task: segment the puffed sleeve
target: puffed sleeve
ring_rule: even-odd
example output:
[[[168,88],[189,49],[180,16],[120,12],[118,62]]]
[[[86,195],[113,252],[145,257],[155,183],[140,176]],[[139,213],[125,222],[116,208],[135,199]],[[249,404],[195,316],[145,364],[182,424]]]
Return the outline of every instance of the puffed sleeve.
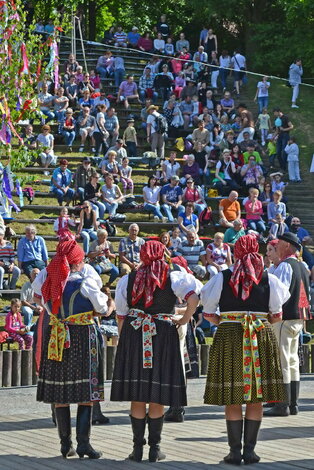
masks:
[[[273,315],[277,315],[282,313],[282,305],[290,298],[290,294],[289,289],[282,281],[272,274],[268,274],[269,283],[270,289],[269,306],[269,310]]]
[[[115,300],[117,316],[119,318],[123,318],[128,315],[129,309],[127,301],[127,288],[129,275],[124,275],[118,282],[116,288],[115,296]]]
[[[201,294],[201,303],[203,306],[203,313],[204,317],[209,317],[213,315],[213,314],[220,315],[218,307],[222,289],[223,285],[223,276],[221,272],[212,277],[206,284],[202,289]]]
[[[95,281],[99,288],[100,289],[102,288],[103,284],[102,280],[99,275],[96,271],[91,265],[87,264],[85,264],[83,270],[84,277],[90,277]]]
[[[85,278],[82,283],[80,290],[82,295],[90,300],[92,304],[95,311],[101,314],[105,314],[107,310],[107,303],[108,299],[107,295],[102,292],[101,291],[95,279],[91,278]]]
[[[34,297],[40,299],[41,299],[42,295],[41,289],[47,277],[47,272],[46,268],[43,268],[38,274],[35,279],[32,283],[32,287],[34,291]]]
[[[174,271],[170,273],[171,287],[175,295],[180,298],[186,300],[191,294],[195,293],[199,295],[203,285],[200,281],[196,279],[193,275],[186,272],[178,271]]]

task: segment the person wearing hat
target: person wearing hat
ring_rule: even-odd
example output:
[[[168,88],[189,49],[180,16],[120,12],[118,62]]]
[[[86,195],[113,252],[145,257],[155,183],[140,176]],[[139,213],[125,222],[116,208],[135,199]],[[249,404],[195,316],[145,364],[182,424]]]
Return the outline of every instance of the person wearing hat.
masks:
[[[104,397],[103,358],[103,349],[102,338],[98,334],[95,326],[94,315],[104,315],[107,310],[107,302],[108,298],[100,289],[100,279],[95,279],[95,272],[92,276],[86,275],[84,260],[85,255],[83,249],[73,240],[58,243],[56,255],[46,269],[45,276],[37,276],[33,284],[35,294],[50,316],[49,328],[45,336],[38,379],[37,396],[37,401],[55,404],[55,414],[61,446],[61,454],[66,458],[78,454],[81,459],[86,455],[91,459],[97,459],[101,457],[101,452],[94,450],[90,443],[90,435],[92,420],[92,412],[93,402],[103,401]],[[72,445],[71,434],[71,427],[70,404],[77,404],[76,436],[78,445],[75,453]]]
[[[133,26],[131,32],[127,33],[128,45],[128,47],[135,48],[137,48],[137,45],[139,40],[141,36],[140,35],[138,32],[138,28],[135,26]]]
[[[81,205],[85,198],[85,189],[86,185],[90,182],[92,175],[96,173],[96,169],[92,167],[91,162],[91,157],[84,157],[81,164],[77,168],[73,178],[74,184],[75,193],[78,197]]]
[[[64,201],[68,204],[73,198],[75,193],[74,189],[70,188],[72,181],[72,173],[67,167],[69,162],[65,159],[61,159],[59,167],[55,169],[52,175],[52,181],[51,190],[56,196],[59,204],[61,207]]]
[[[157,153],[157,157],[164,160],[165,144],[165,135],[157,132],[157,127],[158,123],[157,122],[161,115],[158,111],[158,107],[154,105],[150,105],[147,109],[147,126],[146,130],[148,143],[150,143],[152,152]]]
[[[249,235],[244,235],[237,240],[234,247],[234,265],[212,277],[200,292],[204,318],[218,326],[209,355],[209,366],[204,398],[206,404],[225,406],[225,414],[230,452],[223,460],[229,464],[240,465],[242,460],[247,464],[257,463],[260,459],[254,450],[262,418],[262,403],[266,401],[278,402],[283,400],[285,396],[277,341],[271,323],[280,322],[282,306],[290,297],[289,290],[277,277],[264,270],[263,257],[258,253],[259,247],[256,237]],[[243,424],[242,405],[246,405],[244,424],[244,445],[242,454],[242,442]]]
[[[297,252],[300,252],[302,247],[296,234],[287,232],[282,235],[277,236],[279,240],[276,249],[277,253],[280,258],[280,263],[273,272],[289,289],[290,293],[290,298],[283,306],[283,310],[282,321],[273,325],[274,330],[279,344],[281,365],[283,373],[283,378],[286,391],[286,398],[282,403],[278,403],[272,408],[264,413],[266,416],[285,416],[298,414],[298,403],[300,384],[299,357],[298,355],[299,339],[305,320],[311,319],[309,296],[310,289],[309,284],[309,276],[308,271],[302,262],[297,259]]]
[[[127,118],[127,127],[124,132],[123,135],[123,140],[127,148],[128,157],[131,158],[136,158],[137,156],[137,133],[135,128],[134,123],[135,122],[133,118],[129,118],[128,120]]]

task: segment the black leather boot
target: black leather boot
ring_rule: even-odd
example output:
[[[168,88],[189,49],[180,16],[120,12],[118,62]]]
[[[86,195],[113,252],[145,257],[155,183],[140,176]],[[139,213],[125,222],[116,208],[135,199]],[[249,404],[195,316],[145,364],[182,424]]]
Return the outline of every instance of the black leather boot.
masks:
[[[93,403],[92,420],[92,425],[99,424],[107,424],[110,422],[109,418],[108,418],[102,414],[101,409],[100,402],[95,402]]]
[[[244,423],[244,440],[243,459],[245,464],[251,464],[256,463],[260,461],[260,457],[256,455],[254,451],[260,426],[262,421],[258,421],[250,420],[245,418]]]
[[[161,434],[163,426],[164,416],[157,418],[150,418],[149,415],[147,419],[148,421],[148,428],[149,432],[148,437],[148,443],[150,447],[149,454],[149,461],[152,462],[163,460],[167,457],[160,449]]]
[[[103,453],[97,451],[93,449],[90,443],[90,436],[92,420],[92,406],[79,405],[77,411],[77,416],[76,429],[77,437],[76,435],[78,445],[76,451],[81,459],[86,455],[91,459],[99,459]]]
[[[144,438],[146,423],[146,417],[142,419],[135,418],[130,415],[131,422],[132,426],[133,436],[133,452],[129,455],[129,459],[137,462],[142,462],[143,452],[143,447],[146,443],[146,440]]]
[[[59,438],[60,436],[61,449],[61,453],[64,458],[70,457],[76,455],[75,449],[72,447],[71,432],[71,424],[70,407],[68,406],[66,407],[58,407],[54,408],[54,413],[58,430]]]
[[[165,414],[164,421],[171,422],[184,422],[184,416],[185,412],[184,407],[170,407]]]
[[[57,425],[56,421],[55,410],[55,405],[53,404],[51,404],[51,415],[52,421],[55,426]]]
[[[293,415],[297,415],[299,411],[298,404],[299,395],[300,387],[300,381],[292,381],[291,384],[291,390],[290,409],[290,414]]]
[[[280,403],[276,403],[275,406],[270,409],[271,410],[264,411],[263,415],[272,417],[275,416],[280,416],[284,417],[290,415],[290,409],[289,407],[291,399],[291,388],[290,383],[288,384],[284,384],[286,395],[286,399],[285,401]]]
[[[243,420],[234,420],[236,421],[227,420],[226,423],[227,426],[228,442],[230,449],[230,451],[228,455],[224,457],[224,462],[228,464],[239,465],[241,464],[242,458],[241,450],[242,448],[242,440]]]

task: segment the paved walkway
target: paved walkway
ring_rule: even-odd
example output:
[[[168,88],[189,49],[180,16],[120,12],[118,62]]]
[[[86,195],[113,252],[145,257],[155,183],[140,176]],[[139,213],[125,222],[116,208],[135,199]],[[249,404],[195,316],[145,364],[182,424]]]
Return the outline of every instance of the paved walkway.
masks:
[[[171,470],[195,470],[230,469],[231,467],[220,461],[227,452],[227,439],[223,411],[220,407],[202,405],[202,395],[204,390],[205,378],[188,381],[189,403],[184,424],[165,423],[162,444],[162,448],[167,455],[167,460],[151,465],[147,460],[140,464],[124,460],[132,448],[132,440],[127,403],[108,403],[104,406],[105,414],[112,420],[110,425],[92,427],[92,443],[95,448],[103,451],[103,458],[96,461],[85,460],[81,461],[77,458],[63,460],[59,453],[59,444],[56,430],[51,423],[49,406],[35,402],[35,387],[12,389],[0,389],[0,470],[40,470],[49,469],[62,470],[66,469],[79,470],[86,468],[116,470],[148,469]],[[270,470],[314,469],[314,374],[302,377],[301,411],[300,415],[283,418],[264,418],[257,449],[262,461],[256,466],[247,466],[246,469]],[[107,396],[111,385],[106,384]],[[147,446],[143,457],[147,458]]]

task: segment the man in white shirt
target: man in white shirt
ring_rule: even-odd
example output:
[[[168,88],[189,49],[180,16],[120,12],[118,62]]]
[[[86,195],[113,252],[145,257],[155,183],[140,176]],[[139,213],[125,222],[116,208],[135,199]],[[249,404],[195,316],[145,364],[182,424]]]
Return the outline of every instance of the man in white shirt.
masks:
[[[234,74],[235,86],[237,95],[241,94],[240,93],[240,87],[242,79],[245,74],[246,66],[246,58],[242,55],[241,55],[239,50],[236,50],[233,57],[231,59],[231,66],[234,70]]]
[[[158,133],[157,130],[157,122],[156,118],[161,114],[157,112],[159,108],[151,104],[147,110],[148,117],[147,118],[147,140],[151,145],[151,150],[157,153],[158,158],[164,159],[165,143],[164,134]]]

